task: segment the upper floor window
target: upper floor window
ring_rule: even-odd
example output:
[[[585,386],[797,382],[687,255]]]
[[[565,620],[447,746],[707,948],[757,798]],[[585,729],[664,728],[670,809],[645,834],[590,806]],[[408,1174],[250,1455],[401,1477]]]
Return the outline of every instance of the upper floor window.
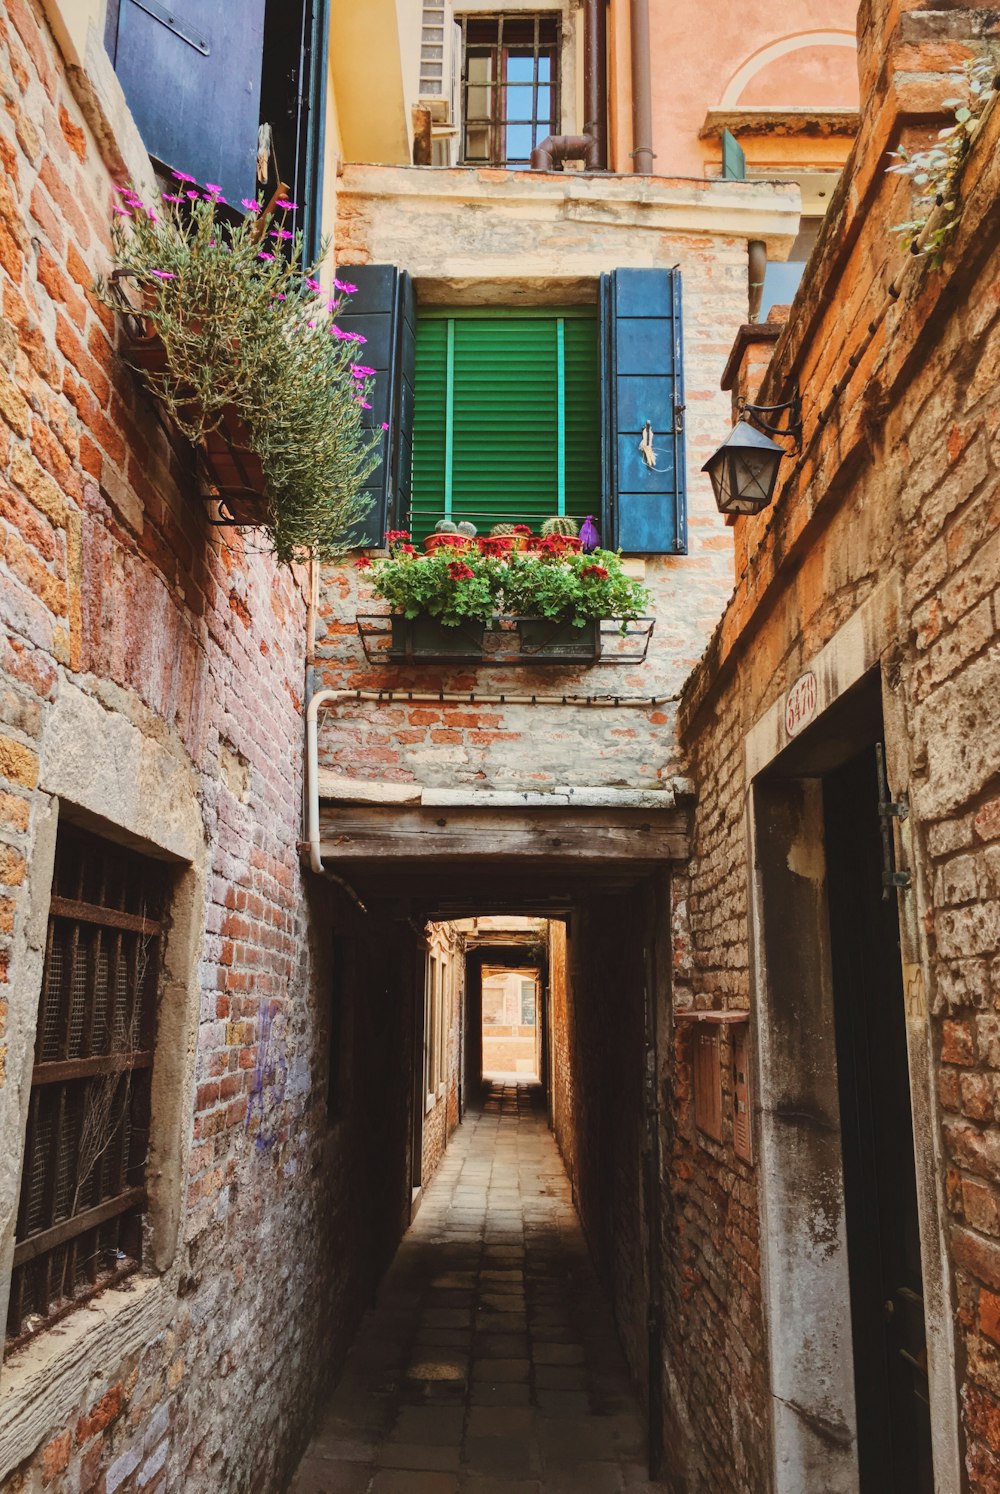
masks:
[[[136,1270],[141,1263],[161,926],[166,887],[165,865],[64,823],[59,830],[27,1122],[7,1328],[7,1346],[17,1346],[101,1289]]]
[[[485,17],[461,17],[463,46],[462,97],[462,162],[469,165],[528,166],[533,148],[559,128],[559,19],[557,15],[498,15]]]
[[[168,173],[179,170],[219,187],[230,208],[238,214],[242,198],[266,201],[282,182],[299,206],[290,214],[291,226],[304,230],[308,256],[318,249],[322,71],[312,63],[321,24],[320,0],[200,0],[182,16],[146,0],[108,0],[105,42],[130,110],[148,153]]]

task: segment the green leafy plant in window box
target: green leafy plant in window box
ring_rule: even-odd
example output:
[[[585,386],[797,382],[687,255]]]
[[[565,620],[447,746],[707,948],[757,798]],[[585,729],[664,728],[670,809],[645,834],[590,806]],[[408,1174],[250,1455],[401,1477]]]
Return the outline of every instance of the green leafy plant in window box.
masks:
[[[629,621],[642,616],[650,600],[643,584],[625,574],[620,555],[600,549],[589,555],[566,551],[555,537],[542,540],[539,550],[496,554],[440,548],[428,554],[419,554],[404,531],[392,531],[387,537],[390,557],[374,561],[364,556],[354,564],[366,574],[376,594],[393,607],[394,652],[424,652],[417,635],[403,624],[428,620],[433,623],[438,652],[448,652],[446,631],[461,628],[467,649],[473,627],[480,642],[488,625],[502,618],[516,618],[523,655],[553,653],[566,658],[594,658],[600,650],[600,622],[605,619],[619,620],[623,631]]]
[[[245,200],[246,217],[234,224],[220,218],[221,193],[177,174],[180,188],[151,208],[131,188],[119,188],[112,234],[118,274],[94,287],[104,303],[130,316],[124,354],[181,433],[197,447],[218,491],[238,522],[259,524],[268,533],[277,559],[288,564],[308,552],[327,559],[342,554],[344,534],[366,509],[361,486],[377,464],[381,433],[364,428],[364,410],[370,410],[371,370],[364,367],[361,340],[337,327],[336,316],[350,287],[333,282],[340,296],[327,297],[316,278],[316,265],[303,269],[301,236],[284,228],[282,199],[262,215],[258,203]],[[141,309],[125,300],[122,281],[141,293]]]
[[[473,550],[442,546],[422,555],[410,543],[407,531],[390,531],[387,536],[390,558],[373,561],[363,556],[354,562],[356,568],[366,573],[375,591],[393,607],[393,652],[397,654],[454,655],[481,652],[486,627],[496,611],[498,561]]]

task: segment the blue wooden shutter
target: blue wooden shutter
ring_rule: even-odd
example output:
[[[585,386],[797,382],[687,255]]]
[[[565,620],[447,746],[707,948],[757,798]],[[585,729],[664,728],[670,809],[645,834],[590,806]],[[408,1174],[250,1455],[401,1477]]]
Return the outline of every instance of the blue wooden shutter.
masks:
[[[365,484],[370,506],[367,515],[355,527],[349,542],[357,546],[381,546],[387,529],[400,526],[410,508],[415,350],[415,301],[411,276],[391,265],[341,266],[337,276],[357,288],[337,322],[343,330],[361,334],[367,342],[358,345],[357,360],[375,371],[371,410],[364,412],[364,424],[382,433],[382,459]]]
[[[684,408],[681,323],[681,278],[677,270],[620,269],[601,277],[603,353],[605,532],[609,529],[612,545],[632,554],[683,553],[687,552],[686,479],[683,427]],[[656,467],[648,467],[639,448],[647,421],[651,428]]]
[[[263,48],[265,0],[177,0],[177,6],[154,0],[120,0],[117,26],[108,40],[117,75],[147,151],[168,166],[192,174],[199,183],[214,182],[234,205],[256,193],[255,169]]]

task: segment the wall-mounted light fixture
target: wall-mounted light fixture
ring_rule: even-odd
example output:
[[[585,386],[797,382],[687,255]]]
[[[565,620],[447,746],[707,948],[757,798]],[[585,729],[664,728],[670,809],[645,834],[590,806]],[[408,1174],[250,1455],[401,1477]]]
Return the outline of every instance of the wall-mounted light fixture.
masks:
[[[790,401],[772,406],[754,405],[740,399],[738,422],[725,441],[702,468],[710,476],[718,508],[723,514],[751,515],[759,512],[771,502],[782,456],[798,454],[801,449],[802,422],[800,397],[797,391]],[[792,436],[795,445],[789,452],[769,435]],[[783,427],[771,423],[763,417],[787,412],[787,424]]]

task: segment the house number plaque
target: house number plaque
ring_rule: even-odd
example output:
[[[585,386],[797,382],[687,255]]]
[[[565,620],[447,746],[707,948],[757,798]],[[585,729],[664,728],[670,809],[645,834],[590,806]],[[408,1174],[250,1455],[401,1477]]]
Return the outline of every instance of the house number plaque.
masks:
[[[816,675],[811,671],[807,671],[796,680],[790,689],[786,698],[785,711],[785,727],[789,736],[794,738],[811,720],[816,712],[818,694]]]

